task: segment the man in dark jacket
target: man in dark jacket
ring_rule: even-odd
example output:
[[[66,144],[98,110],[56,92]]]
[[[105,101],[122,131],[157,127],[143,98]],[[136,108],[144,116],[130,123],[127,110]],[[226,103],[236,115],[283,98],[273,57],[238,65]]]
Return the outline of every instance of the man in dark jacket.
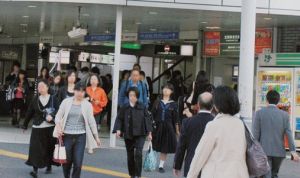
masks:
[[[214,117],[211,113],[211,112],[213,105],[212,100],[212,96],[209,92],[205,92],[199,96],[198,101],[198,102],[200,109],[199,113],[193,117],[184,119],[182,125],[181,134],[177,148],[174,160],[173,170],[174,176],[179,177],[180,177],[183,161],[185,161],[184,168],[184,177],[186,177],[188,173],[193,157],[195,153],[195,150],[204,132],[206,126],[208,122],[212,121]]]

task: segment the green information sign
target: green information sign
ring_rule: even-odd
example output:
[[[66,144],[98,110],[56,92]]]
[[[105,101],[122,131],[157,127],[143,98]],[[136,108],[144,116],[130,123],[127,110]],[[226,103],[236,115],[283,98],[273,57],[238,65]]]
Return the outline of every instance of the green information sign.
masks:
[[[225,32],[221,32],[221,36],[220,51],[221,56],[239,56],[240,48],[240,32],[238,31],[223,31]]]
[[[269,54],[261,54],[259,58],[259,62],[260,66],[300,66],[300,53],[271,53]]]

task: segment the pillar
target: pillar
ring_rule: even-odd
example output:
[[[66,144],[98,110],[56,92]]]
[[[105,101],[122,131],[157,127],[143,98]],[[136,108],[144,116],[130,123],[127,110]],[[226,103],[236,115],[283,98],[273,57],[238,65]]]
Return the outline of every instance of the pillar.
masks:
[[[121,51],[121,44],[122,28],[122,24],[123,10],[121,6],[117,7],[116,18],[116,23],[115,42],[114,62],[113,75],[113,86],[112,103],[111,130],[113,130],[114,124],[116,120],[117,114],[118,100],[119,80],[120,61]],[[116,136],[110,132],[110,147],[115,147],[116,145]]]
[[[241,111],[240,113],[242,117],[247,118],[252,118],[253,112],[253,106],[254,84],[254,77],[255,55],[255,40],[256,18],[256,0],[242,0],[241,23],[241,39],[240,48],[239,71],[239,79],[238,92],[241,104]]]

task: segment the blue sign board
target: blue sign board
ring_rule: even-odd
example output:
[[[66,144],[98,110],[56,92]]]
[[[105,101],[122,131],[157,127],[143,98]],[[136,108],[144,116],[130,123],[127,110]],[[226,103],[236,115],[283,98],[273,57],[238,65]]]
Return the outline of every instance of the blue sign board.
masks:
[[[139,33],[138,35],[138,39],[141,40],[178,40],[179,38],[179,32],[149,32],[145,33]]]
[[[85,42],[101,41],[114,41],[115,39],[115,35],[113,34],[109,34],[107,35],[91,35],[85,36]]]
[[[300,131],[300,118],[296,118],[296,130],[299,131]]]

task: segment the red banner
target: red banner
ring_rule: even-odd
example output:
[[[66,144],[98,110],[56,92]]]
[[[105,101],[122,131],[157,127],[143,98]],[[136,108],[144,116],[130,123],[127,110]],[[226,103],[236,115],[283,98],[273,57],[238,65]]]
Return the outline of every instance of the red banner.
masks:
[[[263,52],[263,49],[267,48],[272,49],[272,31],[269,29],[257,29],[256,32],[255,50],[255,54],[259,54]]]
[[[205,35],[205,40],[204,55],[209,56],[219,56],[220,54],[220,32],[205,32],[204,37]]]

